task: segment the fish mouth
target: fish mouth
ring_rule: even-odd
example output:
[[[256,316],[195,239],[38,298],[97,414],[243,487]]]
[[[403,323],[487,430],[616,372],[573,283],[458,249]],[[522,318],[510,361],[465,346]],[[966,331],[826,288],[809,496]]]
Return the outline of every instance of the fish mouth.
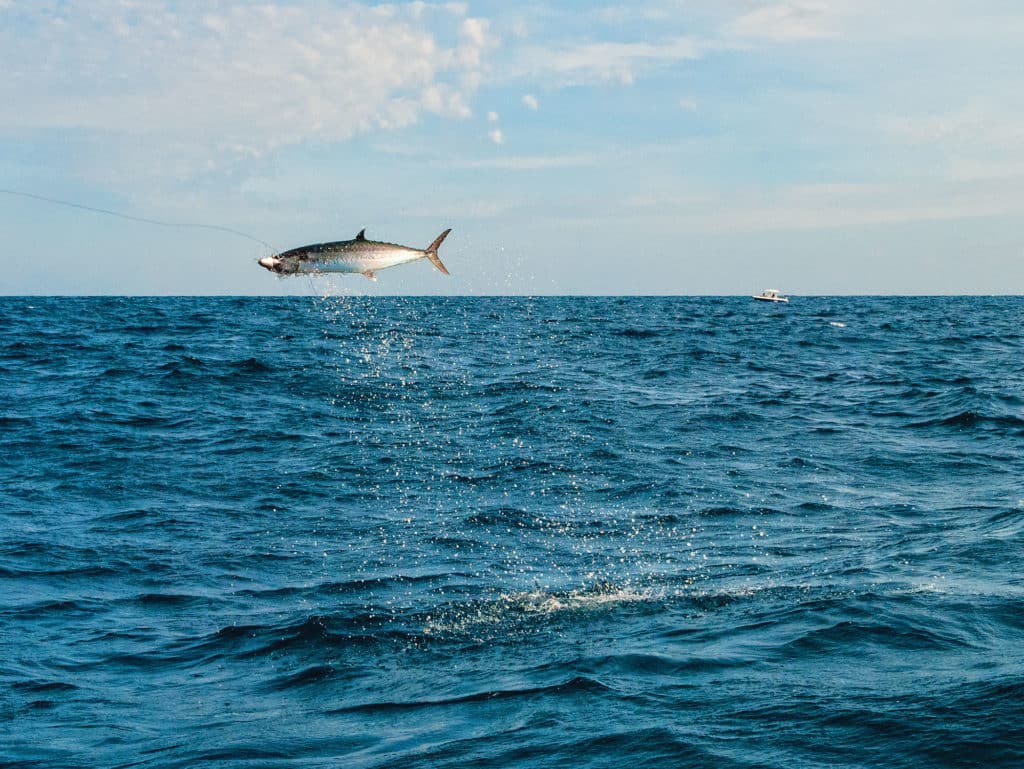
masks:
[[[258,260],[259,265],[268,270],[279,274],[283,272],[283,265],[282,260],[276,257],[271,256],[265,257]]]

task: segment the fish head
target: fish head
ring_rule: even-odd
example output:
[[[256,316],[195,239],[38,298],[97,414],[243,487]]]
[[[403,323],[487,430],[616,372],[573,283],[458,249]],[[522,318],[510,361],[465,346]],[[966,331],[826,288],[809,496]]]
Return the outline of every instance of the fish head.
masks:
[[[258,263],[263,267],[273,272],[280,273],[284,272],[283,262],[281,259],[275,256],[269,256],[259,259]]]

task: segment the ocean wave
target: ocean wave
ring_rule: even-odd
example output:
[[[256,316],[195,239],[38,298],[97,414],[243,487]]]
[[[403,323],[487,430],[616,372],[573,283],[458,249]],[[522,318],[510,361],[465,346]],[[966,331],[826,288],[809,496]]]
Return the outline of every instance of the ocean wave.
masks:
[[[912,422],[907,426],[915,428],[950,427],[962,429],[970,429],[985,426],[1016,429],[1024,428],[1024,417],[1019,417],[1015,415],[1002,415],[988,414],[972,410],[966,410],[948,416]]]
[[[879,623],[850,620],[841,620],[826,627],[809,630],[798,638],[788,642],[780,650],[783,656],[802,656],[809,654],[833,654],[839,649],[848,654],[864,647],[882,647],[902,652],[953,651],[963,648],[972,648],[973,644],[966,638],[923,626],[910,626],[900,622]]]
[[[510,699],[534,699],[565,695],[592,694],[602,694],[609,691],[608,687],[596,680],[582,676],[576,676],[568,680],[544,686],[516,689],[502,689],[473,692],[442,700],[426,700],[406,702],[377,702],[358,704],[330,711],[330,715],[337,715],[355,713],[372,713],[419,710],[425,708],[435,708],[455,706],[480,702],[492,702]]]
[[[80,688],[71,683],[63,681],[18,680],[12,683],[11,687],[16,690],[21,690],[34,693],[70,692],[78,690]]]
[[[615,335],[622,337],[636,339],[651,339],[660,336],[664,333],[662,329],[638,328],[626,328],[614,332]]]
[[[261,360],[253,357],[230,363],[229,367],[239,374],[260,374],[269,373],[274,371],[274,367]]]
[[[288,692],[300,687],[319,687],[328,682],[349,677],[358,677],[358,673],[354,675],[349,671],[331,664],[316,664],[295,672],[291,672],[277,677],[268,683],[268,688]]]
[[[613,611],[621,607],[663,600],[664,594],[657,590],[601,583],[590,587],[564,591],[530,590],[503,592],[489,599],[450,603],[437,607],[425,616],[412,618],[414,627],[420,624],[421,640],[434,640],[487,639],[491,642],[514,642],[525,635],[544,631],[546,622],[554,618]]]

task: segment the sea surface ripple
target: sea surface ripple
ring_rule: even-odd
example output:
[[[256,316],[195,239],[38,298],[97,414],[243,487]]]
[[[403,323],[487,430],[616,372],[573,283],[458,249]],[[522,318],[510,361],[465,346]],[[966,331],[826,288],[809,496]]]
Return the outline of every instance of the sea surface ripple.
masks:
[[[738,298],[334,298],[4,298],[0,304],[0,765],[14,767],[720,767],[1022,767],[1024,760],[1024,302],[1019,298],[797,298],[787,307]]]

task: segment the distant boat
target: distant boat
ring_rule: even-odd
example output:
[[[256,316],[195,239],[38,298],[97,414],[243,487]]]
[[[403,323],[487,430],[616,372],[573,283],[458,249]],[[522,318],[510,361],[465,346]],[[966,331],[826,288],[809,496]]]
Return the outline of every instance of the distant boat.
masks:
[[[764,289],[760,295],[753,295],[752,298],[756,300],[787,303],[789,302],[789,298],[781,295],[777,289]]]

